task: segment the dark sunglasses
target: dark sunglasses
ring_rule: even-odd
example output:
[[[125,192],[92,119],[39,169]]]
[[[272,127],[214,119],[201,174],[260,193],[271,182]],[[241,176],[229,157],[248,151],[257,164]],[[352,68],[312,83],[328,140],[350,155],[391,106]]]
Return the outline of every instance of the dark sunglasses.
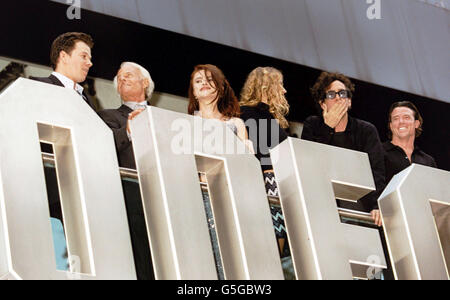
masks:
[[[339,90],[338,92],[334,91],[329,91],[325,93],[325,98],[331,100],[336,98],[336,95],[339,95],[340,98],[349,98],[351,96],[351,92],[348,90]]]

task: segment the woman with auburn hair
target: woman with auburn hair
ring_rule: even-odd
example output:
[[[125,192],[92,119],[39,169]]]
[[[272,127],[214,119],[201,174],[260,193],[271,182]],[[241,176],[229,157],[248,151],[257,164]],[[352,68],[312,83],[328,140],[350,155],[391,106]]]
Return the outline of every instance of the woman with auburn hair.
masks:
[[[240,108],[238,100],[223,73],[218,67],[208,64],[195,66],[191,76],[188,95],[189,99],[188,109],[188,113],[192,115],[196,115],[206,119],[215,119],[223,122],[229,128],[243,141],[250,153],[254,153],[251,142],[248,138],[247,132],[243,121],[239,118],[240,114]],[[225,279],[214,223],[214,218],[209,197],[208,191],[202,190],[204,206],[208,222],[210,235],[212,242],[216,267],[219,279]],[[200,173],[200,181],[206,182],[206,178]]]
[[[289,111],[289,105],[284,95],[286,92],[283,85],[283,76],[280,71],[272,67],[258,67],[249,74],[242,90],[240,103],[241,107],[241,117],[244,121],[248,131],[249,137],[253,144],[256,150],[256,156],[260,161],[265,183],[267,194],[270,196],[278,196],[278,189],[276,184],[269,150],[275,147],[287,138],[287,134],[285,129],[289,127],[289,124],[285,117]],[[276,235],[280,249],[281,257],[288,256],[289,252],[286,241],[287,236],[284,225],[284,219],[279,205],[271,205],[272,220],[274,225]]]
[[[238,100],[223,73],[218,67],[208,64],[195,66],[191,76],[190,85],[188,94],[189,100],[188,109],[188,113],[192,115],[195,113],[199,116],[206,119],[216,119],[225,123],[227,127],[231,129],[246,145],[253,154],[253,148],[248,138],[247,132],[243,121],[239,118],[240,114],[240,108]]]

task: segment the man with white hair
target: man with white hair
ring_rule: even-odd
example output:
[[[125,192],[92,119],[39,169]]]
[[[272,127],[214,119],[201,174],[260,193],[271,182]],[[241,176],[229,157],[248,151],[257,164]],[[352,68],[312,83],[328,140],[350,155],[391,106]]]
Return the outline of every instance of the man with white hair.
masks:
[[[120,167],[136,169],[133,150],[129,134],[129,121],[138,114],[144,110],[147,105],[147,101],[150,99],[154,89],[154,84],[148,71],[138,64],[130,62],[123,62],[114,80],[114,85],[122,100],[123,104],[117,109],[108,109],[100,111],[98,114],[113,131]]]
[[[129,121],[134,117],[145,109],[154,89],[154,84],[148,71],[138,64],[129,62],[123,62],[114,80],[114,85],[122,100],[123,104],[117,109],[108,109],[100,111],[98,114],[113,131],[120,167],[136,169],[133,149],[129,133]],[[123,179],[122,183],[131,239],[136,270],[138,280],[145,280],[154,279],[153,269],[149,244],[140,192],[138,183]]]

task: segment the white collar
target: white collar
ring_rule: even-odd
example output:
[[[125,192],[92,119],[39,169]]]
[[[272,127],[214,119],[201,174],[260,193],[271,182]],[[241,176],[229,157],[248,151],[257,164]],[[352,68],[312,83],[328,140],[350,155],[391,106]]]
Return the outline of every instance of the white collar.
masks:
[[[51,73],[53,74],[52,75],[58,78],[64,86],[65,88],[74,89],[74,83],[75,85],[75,90],[78,94],[82,95],[84,88],[80,85],[77,83],[75,84],[73,80],[70,79],[64,75],[55,71]]]
[[[123,101],[123,104],[130,108],[130,109],[134,110],[137,108],[135,107],[143,106],[147,106],[147,101],[143,100],[145,101],[136,102],[132,101]]]

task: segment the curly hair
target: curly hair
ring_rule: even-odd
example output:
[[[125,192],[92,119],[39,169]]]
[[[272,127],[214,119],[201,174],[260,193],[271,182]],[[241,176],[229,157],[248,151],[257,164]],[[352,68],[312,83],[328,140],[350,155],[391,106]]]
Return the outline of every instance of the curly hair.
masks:
[[[289,105],[285,97],[282,84],[283,78],[282,72],[272,67],[257,67],[249,74],[242,90],[240,104],[242,106],[255,106],[261,101],[265,100],[269,106],[269,111],[278,121],[281,127],[286,128],[290,126],[285,116],[289,113]]]
[[[313,99],[316,105],[317,110],[321,115],[322,109],[320,105],[325,99],[325,93],[329,86],[335,81],[339,81],[343,83],[350,92],[350,99],[355,91],[355,87],[349,78],[342,74],[337,72],[332,73],[328,72],[322,72],[316,81],[314,85],[310,90]]]
[[[91,36],[85,33],[77,32],[68,32],[58,36],[53,42],[51,47],[50,56],[50,65],[54,70],[58,62],[59,56],[62,50],[70,55],[75,47],[76,42],[81,41],[87,44],[89,48],[93,48],[94,44],[93,40]]]
[[[422,127],[423,123],[423,119],[419,111],[416,106],[412,103],[408,101],[400,101],[392,104],[390,107],[388,115],[388,131],[387,135],[389,140],[392,140],[392,132],[390,128],[391,119],[393,110],[398,107],[406,107],[410,109],[414,112],[414,116],[415,120],[418,120],[420,124],[419,127],[415,129],[415,137],[419,137],[422,133],[423,131]]]
[[[217,67],[213,65],[209,64],[199,65],[195,66],[193,71],[191,75],[190,84],[188,94],[189,101],[188,108],[188,113],[192,115],[194,114],[194,112],[199,110],[199,101],[195,98],[193,84],[194,75],[198,72],[203,70],[205,73],[210,72],[213,81],[216,87],[217,91],[217,95],[215,101],[217,98],[217,107],[219,111],[224,117],[231,118],[240,116],[240,108],[238,100],[234,92],[229,83],[225,77],[222,71]]]

